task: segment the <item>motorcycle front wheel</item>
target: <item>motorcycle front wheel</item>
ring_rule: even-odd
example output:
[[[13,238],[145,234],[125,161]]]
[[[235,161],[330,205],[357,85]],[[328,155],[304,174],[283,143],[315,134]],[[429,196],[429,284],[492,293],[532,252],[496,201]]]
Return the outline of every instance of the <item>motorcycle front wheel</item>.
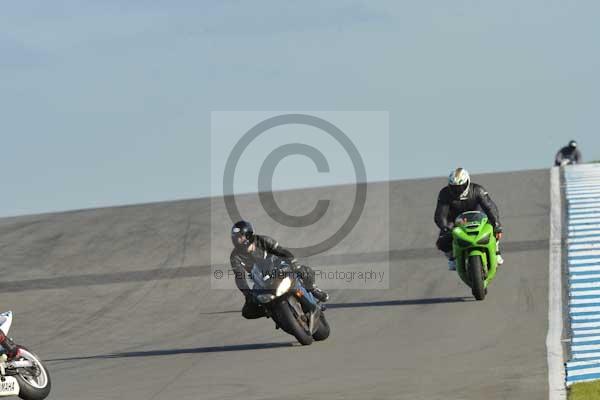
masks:
[[[483,267],[482,262],[480,256],[470,256],[468,260],[469,266],[469,272],[471,283],[472,293],[476,300],[484,300],[486,294],[485,292],[483,276]]]
[[[312,344],[313,338],[308,331],[308,321],[304,321],[303,318],[304,314],[300,314],[289,302],[296,302],[297,309],[302,310],[301,306],[294,297],[291,297],[286,300],[280,302],[273,308],[277,316],[277,322],[282,329],[293,336],[303,345],[308,345]]]

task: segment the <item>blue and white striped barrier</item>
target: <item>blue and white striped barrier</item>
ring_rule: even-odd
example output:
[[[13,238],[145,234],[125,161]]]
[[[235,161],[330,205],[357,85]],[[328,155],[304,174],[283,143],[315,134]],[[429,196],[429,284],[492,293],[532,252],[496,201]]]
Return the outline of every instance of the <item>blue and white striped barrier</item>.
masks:
[[[564,167],[565,196],[567,209],[567,259],[569,279],[569,313],[571,325],[571,358],[566,364],[566,385],[580,382],[600,379],[600,163]]]

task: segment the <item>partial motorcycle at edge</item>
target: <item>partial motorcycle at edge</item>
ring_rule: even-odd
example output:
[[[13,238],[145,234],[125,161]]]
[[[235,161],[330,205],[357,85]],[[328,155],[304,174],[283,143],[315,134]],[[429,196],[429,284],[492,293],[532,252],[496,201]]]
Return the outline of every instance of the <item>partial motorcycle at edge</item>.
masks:
[[[44,399],[49,395],[51,387],[51,380],[48,371],[38,356],[23,346],[19,346],[18,352],[16,357],[9,361],[4,351],[0,356],[0,397],[9,396],[17,396],[25,400],[40,400]],[[0,329],[7,335],[12,324],[13,314],[11,311],[0,313]]]

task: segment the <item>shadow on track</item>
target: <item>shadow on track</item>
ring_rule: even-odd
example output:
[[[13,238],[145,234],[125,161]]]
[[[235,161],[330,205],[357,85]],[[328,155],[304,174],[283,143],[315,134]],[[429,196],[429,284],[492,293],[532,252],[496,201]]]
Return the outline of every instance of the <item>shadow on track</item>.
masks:
[[[326,308],[327,310],[334,309],[357,308],[377,307],[396,306],[424,305],[437,304],[459,303],[476,301],[471,297],[441,297],[439,298],[409,299],[403,300],[370,301],[364,302],[336,303],[325,303]],[[241,310],[228,310],[226,311],[220,311],[204,313],[200,313],[203,315],[213,315],[237,313],[241,313]]]
[[[177,355],[184,354],[196,354],[209,353],[228,352],[270,349],[274,348],[291,347],[295,344],[291,342],[272,342],[270,343],[261,343],[223,346],[205,347],[194,348],[174,349],[158,350],[142,351],[126,352],[89,356],[61,358],[47,359],[46,362],[58,362],[103,359],[128,358],[149,357]]]
[[[38,278],[21,280],[5,281],[0,282],[0,292],[19,292],[29,290],[60,289],[75,287],[82,287],[120,283],[133,283],[210,276],[212,265],[189,265],[177,267],[159,268],[137,271],[121,271],[117,272],[62,276],[47,278]],[[308,258],[308,265],[332,265],[364,264],[402,260],[441,258],[442,256],[439,250],[433,247],[424,248],[408,249],[366,253],[351,253],[328,255],[319,255]],[[503,242],[503,253],[521,252],[548,249],[548,240],[531,240],[533,241],[509,242]]]
[[[403,300],[376,301],[364,302],[340,303],[326,303],[326,310],[333,309],[356,308],[374,307],[397,306],[421,305],[454,303],[458,303],[476,301],[471,297],[444,297],[440,298],[411,299]]]
[[[209,312],[199,313],[199,315],[213,315],[232,314],[240,314],[241,316],[241,309],[237,310],[235,310],[219,311]]]

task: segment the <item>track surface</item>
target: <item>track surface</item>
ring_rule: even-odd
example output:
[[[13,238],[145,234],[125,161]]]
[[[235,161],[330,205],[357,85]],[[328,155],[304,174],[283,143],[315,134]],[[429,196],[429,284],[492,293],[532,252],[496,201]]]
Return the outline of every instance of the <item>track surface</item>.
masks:
[[[389,187],[391,234],[379,231],[378,206],[371,202],[357,230],[327,254],[314,257],[308,264],[374,262],[383,254],[390,255],[390,290],[334,290],[327,314],[333,330],[330,340],[307,347],[296,346],[292,337],[275,330],[270,320],[243,321],[239,313],[243,297],[234,291],[210,290],[210,259],[228,262],[228,222],[219,216],[210,227],[210,215],[223,216],[221,204],[208,199],[0,219],[1,308],[15,311],[12,335],[46,359],[53,378],[52,399],[304,399],[545,399],[547,394],[547,371],[546,360],[549,187],[548,170],[475,176],[491,193],[501,209],[506,233],[505,262],[484,302],[471,301],[469,290],[460,283],[433,246],[437,233],[431,221],[437,193],[445,180],[437,179],[392,182]],[[314,195],[349,202],[351,187],[313,189],[299,197],[297,191],[277,194],[283,210],[303,209],[301,201]],[[385,193],[383,184],[369,185],[369,194]],[[292,239],[272,231],[283,244]],[[218,244],[210,251],[211,234]],[[312,236],[309,226],[301,239]],[[266,231],[266,221],[257,224]],[[252,198],[245,205],[252,210]]]

